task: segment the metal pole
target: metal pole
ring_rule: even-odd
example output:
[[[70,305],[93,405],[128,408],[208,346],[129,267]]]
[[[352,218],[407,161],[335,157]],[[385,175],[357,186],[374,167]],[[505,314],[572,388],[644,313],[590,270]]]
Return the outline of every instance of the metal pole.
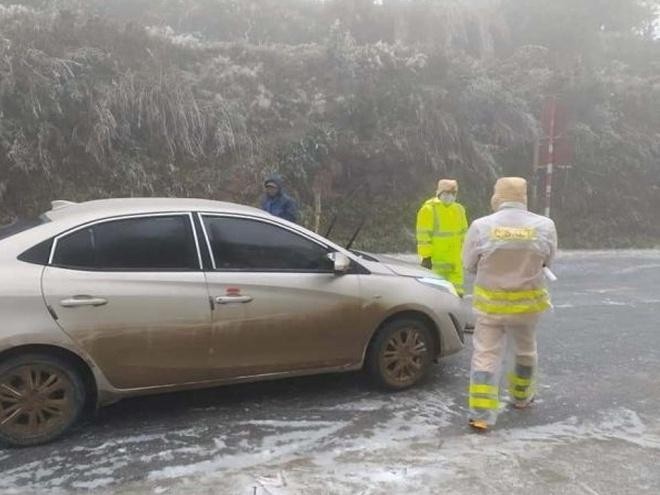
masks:
[[[539,197],[539,178],[540,174],[539,170],[540,154],[541,141],[538,135],[534,139],[534,143],[532,171],[531,182],[532,180],[532,186],[530,189],[531,194],[530,203],[530,210],[535,212],[539,211],[540,206]]]
[[[556,110],[557,102],[556,97],[551,98],[550,113],[549,134],[548,141],[548,162],[546,168],[546,180],[545,203],[545,211],[544,213],[546,217],[550,217],[552,189],[552,178],[554,162],[555,129]]]

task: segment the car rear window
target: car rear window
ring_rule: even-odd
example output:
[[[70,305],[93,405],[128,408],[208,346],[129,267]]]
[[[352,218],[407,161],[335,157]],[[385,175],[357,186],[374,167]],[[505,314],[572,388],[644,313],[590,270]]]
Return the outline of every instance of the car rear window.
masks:
[[[35,219],[19,218],[8,224],[0,226],[0,241],[25,231],[47,222],[49,220],[43,216]]]
[[[104,222],[80,229],[58,240],[53,259],[53,264],[62,267],[82,269],[130,271],[151,270],[199,270],[200,266],[191,223],[188,215],[177,214],[170,216],[153,216],[123,219]]]

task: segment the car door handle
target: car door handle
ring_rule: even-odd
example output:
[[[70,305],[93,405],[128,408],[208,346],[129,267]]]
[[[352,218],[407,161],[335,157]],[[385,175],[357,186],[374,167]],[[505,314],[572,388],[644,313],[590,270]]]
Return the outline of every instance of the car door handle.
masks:
[[[104,305],[108,303],[107,299],[102,298],[98,297],[84,296],[75,296],[70,298],[64,299],[60,301],[60,306],[67,308],[87,306],[91,306],[96,307]]]
[[[236,296],[219,296],[214,299],[217,304],[242,304],[251,302],[254,299],[250,296],[238,295]]]

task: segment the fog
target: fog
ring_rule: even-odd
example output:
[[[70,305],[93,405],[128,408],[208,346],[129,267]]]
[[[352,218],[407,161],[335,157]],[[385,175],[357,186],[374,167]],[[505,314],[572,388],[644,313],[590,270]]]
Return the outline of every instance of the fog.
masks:
[[[491,188],[497,176],[516,175],[529,179],[530,208],[555,219],[563,248],[653,247],[659,243],[660,227],[654,216],[660,209],[660,50],[657,1],[539,0],[380,0],[240,0],[37,0],[0,2],[0,223],[43,213],[54,199],[79,200],[131,196],[192,196],[259,205],[264,177],[274,172],[283,176],[288,193],[300,204],[301,224],[324,233],[334,220],[334,237],[346,241],[363,218],[370,218],[355,245],[375,251],[410,251],[414,249],[414,217],[421,203],[434,195],[438,178],[455,178],[460,184],[459,199],[472,219],[488,213]]]

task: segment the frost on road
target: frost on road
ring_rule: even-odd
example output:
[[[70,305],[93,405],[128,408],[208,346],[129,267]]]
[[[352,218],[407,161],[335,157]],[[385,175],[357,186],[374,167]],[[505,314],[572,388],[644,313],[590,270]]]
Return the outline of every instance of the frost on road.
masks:
[[[133,494],[141,493],[298,494],[472,493],[493,494],[660,494],[660,332],[657,321],[660,310],[660,251],[634,252],[563,253],[554,268],[560,280],[553,285],[555,310],[544,319],[540,333],[541,372],[539,401],[528,411],[505,410],[495,431],[483,436],[471,433],[466,426],[466,389],[470,348],[435,367],[429,381],[414,390],[389,395],[375,390],[358,374],[323,376],[129,400],[102,410],[99,418],[85,425],[63,440],[43,447],[17,450],[0,449],[0,494],[87,492]]]

